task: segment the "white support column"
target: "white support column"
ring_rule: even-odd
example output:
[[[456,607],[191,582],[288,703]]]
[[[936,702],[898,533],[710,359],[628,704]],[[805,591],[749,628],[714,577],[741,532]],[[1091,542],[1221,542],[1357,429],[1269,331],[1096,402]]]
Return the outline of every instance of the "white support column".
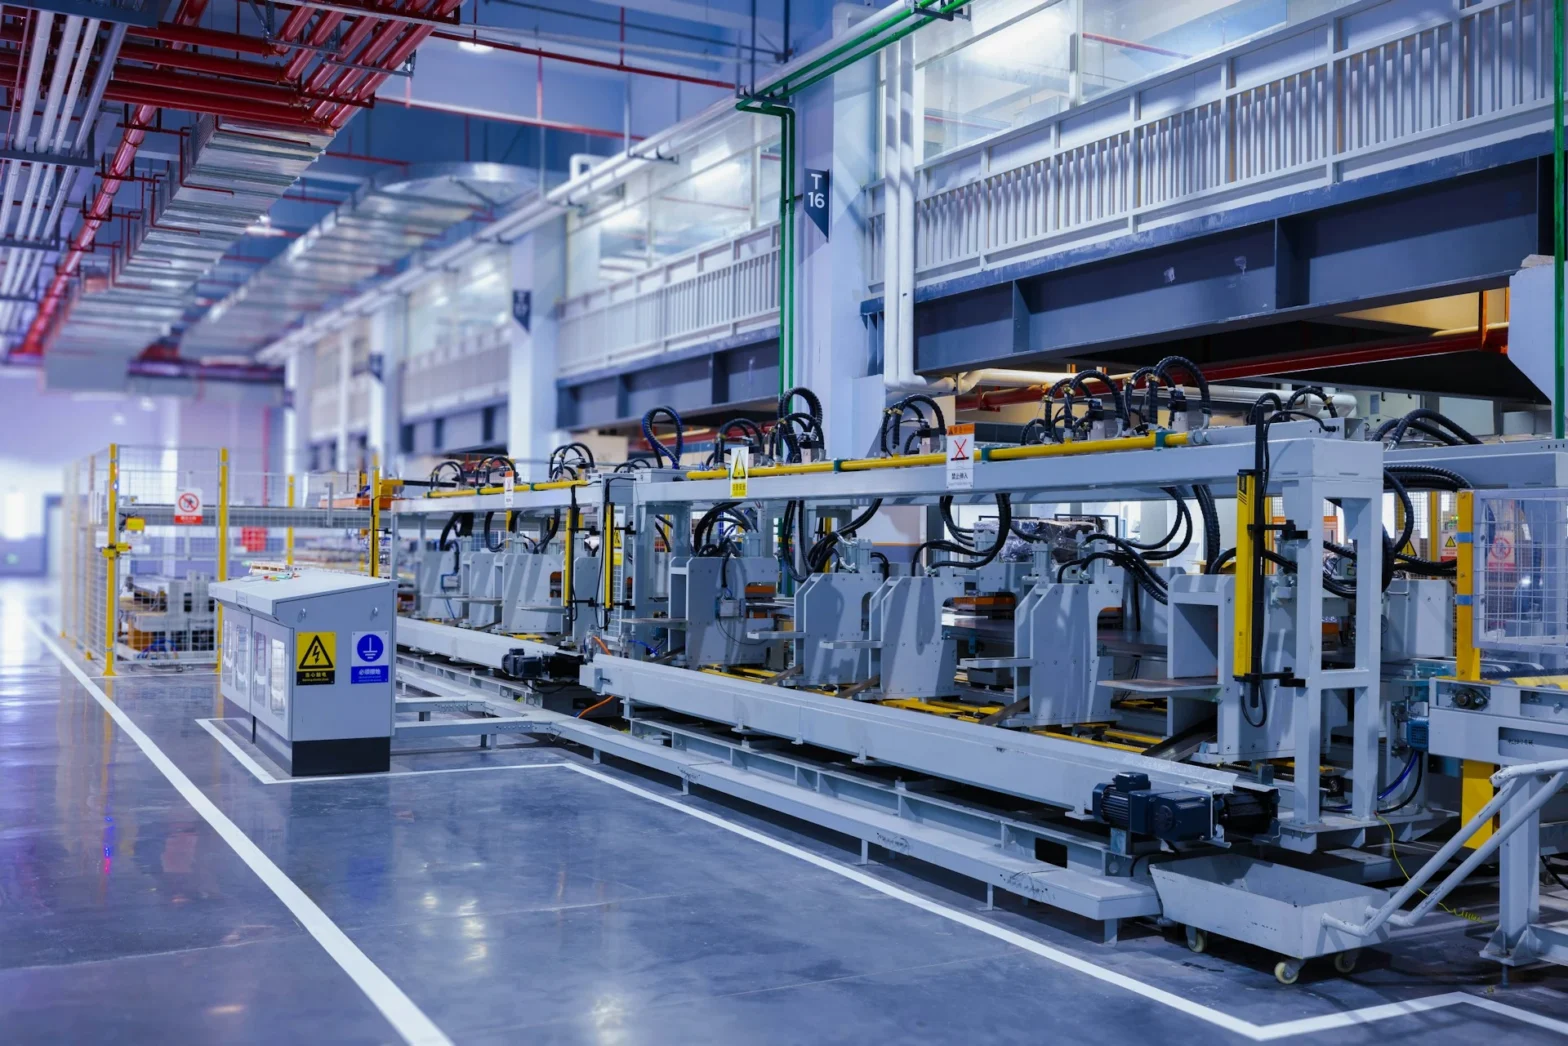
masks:
[[[303,474],[309,470],[309,451],[315,355],[313,344],[293,349],[285,364],[286,405],[284,412],[284,472],[291,474]]]
[[[809,387],[822,399],[828,456],[858,458],[872,449],[885,400],[882,378],[871,374],[871,337],[859,310],[868,283],[865,252],[868,224],[860,206],[861,188],[876,178],[878,63],[868,58],[803,93],[797,98],[798,152],[803,168],[831,171],[828,238],[798,209],[796,364],[796,383]],[[835,13],[835,32],[848,28],[846,8]],[[801,174],[797,184],[809,189],[810,181]]]
[[[349,433],[348,427],[349,405],[349,392],[352,373],[353,352],[350,336],[341,332],[334,336],[338,338],[337,413],[335,432],[334,467],[337,471],[345,472],[354,466],[348,451]]]
[[[549,454],[560,442],[556,425],[557,327],[555,304],[564,294],[565,264],[565,221],[558,219],[531,231],[512,245],[511,268],[514,303],[509,379],[507,437],[508,454],[517,466],[521,478],[532,481],[546,480]]]
[[[378,461],[383,475],[400,475],[402,470],[400,439],[402,396],[401,365],[405,356],[407,297],[400,294],[370,317],[370,384],[367,447],[374,460]]]

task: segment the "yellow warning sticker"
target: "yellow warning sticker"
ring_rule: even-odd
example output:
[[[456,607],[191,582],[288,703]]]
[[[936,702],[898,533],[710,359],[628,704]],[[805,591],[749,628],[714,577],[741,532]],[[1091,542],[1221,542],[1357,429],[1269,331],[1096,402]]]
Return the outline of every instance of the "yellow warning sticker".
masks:
[[[335,662],[336,634],[332,632],[297,632],[296,637],[296,686],[317,685],[332,685],[335,681]]]

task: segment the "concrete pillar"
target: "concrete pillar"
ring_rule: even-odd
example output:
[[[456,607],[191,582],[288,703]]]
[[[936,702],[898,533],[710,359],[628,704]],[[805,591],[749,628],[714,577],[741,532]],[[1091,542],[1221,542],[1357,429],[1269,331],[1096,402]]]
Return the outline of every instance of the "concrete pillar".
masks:
[[[796,382],[810,387],[822,399],[828,455],[836,457],[859,457],[873,449],[885,399],[880,375],[872,373],[871,339],[859,309],[868,285],[863,245],[868,231],[861,189],[876,178],[877,62],[866,59],[797,96],[798,151],[804,168],[831,171],[829,234],[827,238],[798,207],[796,309]],[[847,29],[849,9],[841,6],[835,10],[835,33]],[[803,171],[796,174],[802,190],[811,186]]]
[[[294,348],[285,363],[284,456],[282,467],[286,473],[299,475],[307,472],[310,464],[309,459],[311,401],[314,385],[315,354],[313,345]]]
[[[564,295],[565,265],[565,219],[559,219],[535,229],[514,242],[511,249],[511,272],[514,300],[509,379],[507,437],[508,454],[517,466],[521,478],[534,481],[547,479],[549,453],[564,440],[556,427],[557,323],[554,304]]]
[[[370,317],[369,344],[370,392],[369,396],[367,447],[373,461],[379,462],[383,474],[401,474],[402,468],[400,437],[402,410],[401,364],[406,354],[407,296],[400,294]]]
[[[353,352],[351,333],[340,332],[333,336],[338,339],[337,412],[335,430],[334,469],[343,473],[355,467],[356,462],[352,461],[349,452],[349,390],[352,373]]]

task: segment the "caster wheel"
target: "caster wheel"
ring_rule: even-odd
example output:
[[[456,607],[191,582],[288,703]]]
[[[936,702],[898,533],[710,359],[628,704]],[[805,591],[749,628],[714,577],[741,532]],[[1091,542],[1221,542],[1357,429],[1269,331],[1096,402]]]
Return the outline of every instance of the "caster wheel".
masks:
[[[1333,967],[1338,973],[1347,975],[1353,972],[1358,964],[1359,954],[1359,949],[1354,949],[1336,954],[1333,958]]]
[[[1189,925],[1185,930],[1187,947],[1194,953],[1202,954],[1207,951],[1208,940],[1206,931]]]
[[[1287,986],[1293,985],[1298,981],[1301,967],[1301,963],[1294,961],[1279,961],[1274,968],[1274,974],[1278,982]]]

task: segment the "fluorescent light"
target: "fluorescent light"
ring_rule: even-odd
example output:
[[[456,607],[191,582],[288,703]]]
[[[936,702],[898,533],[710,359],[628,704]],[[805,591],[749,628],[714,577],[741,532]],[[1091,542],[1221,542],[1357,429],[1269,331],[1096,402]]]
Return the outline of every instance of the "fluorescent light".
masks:
[[[459,48],[471,53],[480,54],[490,53],[494,49],[491,45],[471,40],[459,41]]]

